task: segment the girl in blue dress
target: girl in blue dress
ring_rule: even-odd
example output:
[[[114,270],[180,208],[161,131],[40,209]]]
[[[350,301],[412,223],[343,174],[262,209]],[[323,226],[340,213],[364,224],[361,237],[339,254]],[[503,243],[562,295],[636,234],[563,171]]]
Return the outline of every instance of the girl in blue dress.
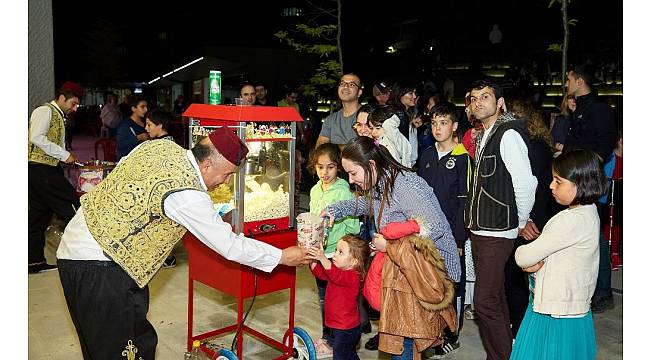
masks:
[[[607,184],[598,156],[593,151],[575,150],[561,155],[553,160],[551,189],[556,202],[568,207],[550,219],[536,240],[517,249],[515,255],[516,263],[530,274],[531,297],[527,310],[514,343],[510,359],[523,360],[561,360],[565,359],[578,360],[594,359],[596,355],[595,335],[590,303],[595,289],[599,263],[599,232],[600,224],[595,202],[605,192]]]

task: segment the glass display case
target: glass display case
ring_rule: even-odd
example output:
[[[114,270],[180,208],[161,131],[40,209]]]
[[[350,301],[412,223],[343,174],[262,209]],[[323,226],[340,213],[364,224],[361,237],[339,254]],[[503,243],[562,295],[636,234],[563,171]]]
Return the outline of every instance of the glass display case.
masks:
[[[203,137],[208,135],[218,127],[228,126],[247,144],[249,151],[246,157],[229,183],[223,184],[209,192],[217,210],[222,214],[232,210],[231,222],[235,231],[248,235],[285,230],[294,227],[295,217],[294,201],[295,187],[295,142],[296,122],[303,120],[295,109],[284,107],[243,106],[194,104],[182,115],[189,117],[189,144],[190,148]]]

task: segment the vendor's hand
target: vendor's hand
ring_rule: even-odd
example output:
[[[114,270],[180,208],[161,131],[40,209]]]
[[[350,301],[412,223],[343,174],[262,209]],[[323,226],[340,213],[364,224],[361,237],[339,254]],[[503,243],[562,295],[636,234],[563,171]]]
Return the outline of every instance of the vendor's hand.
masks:
[[[540,233],[539,229],[537,227],[532,220],[529,220],[525,226],[524,228],[519,229],[519,236],[520,236],[529,241],[531,241],[539,237]]]
[[[464,248],[457,248],[459,256],[463,256],[464,250]]]
[[[232,211],[233,210],[229,211],[222,216],[221,217],[223,221],[232,225]]]
[[[76,162],[77,160],[76,156],[72,153],[70,153],[70,154],[66,160],[64,162],[68,164],[71,164]]]
[[[327,210],[323,210],[320,215],[321,218],[329,218],[329,222],[328,227],[332,228],[335,220],[334,216],[330,214]]]
[[[149,139],[149,134],[146,132],[142,132],[144,133],[141,133],[136,136],[139,141],[144,141]]]
[[[307,257],[307,253],[308,249],[297,247],[299,246],[292,246],[282,250],[282,255],[279,264],[283,265],[294,266],[303,265],[309,263],[309,259]]]
[[[536,272],[544,265],[544,261],[543,260],[529,267],[521,269],[525,272],[532,273]]]
[[[377,251],[384,252],[386,251],[386,248],[387,242],[383,235],[379,233],[375,233],[373,238],[372,243]]]

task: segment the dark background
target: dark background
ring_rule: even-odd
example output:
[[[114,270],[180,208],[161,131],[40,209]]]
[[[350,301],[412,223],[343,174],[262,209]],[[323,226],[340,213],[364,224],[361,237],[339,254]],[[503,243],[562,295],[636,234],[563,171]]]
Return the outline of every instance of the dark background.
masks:
[[[146,1],[127,1],[97,2],[74,0],[54,0],[53,4],[55,61],[55,79],[58,85],[66,79],[106,86],[116,82],[144,82],[202,55],[203,46],[237,46],[271,48],[288,48],[272,35],[279,30],[286,29],[291,24],[316,17],[313,9],[306,1],[178,1],[173,3]],[[467,1],[391,1],[388,6],[379,6],[377,1],[344,1],[342,8],[342,34],[344,70],[358,73],[365,79],[411,77],[416,79],[427,74],[427,69],[439,53],[441,63],[467,63],[483,61],[489,44],[488,36],[493,24],[498,24],[503,34],[504,59],[516,64],[548,57],[552,67],[560,69],[560,54],[545,51],[549,44],[562,42],[561,12],[559,3],[548,8],[548,0]],[[571,63],[607,58],[622,61],[622,2],[608,1],[572,0],[569,6],[570,18],[578,19],[578,25],[571,28],[569,59]],[[303,10],[303,18],[280,17],[281,9],[295,5]],[[398,41],[407,46],[397,54],[385,54],[386,47]],[[313,3],[336,9],[336,2],[313,0]],[[335,23],[335,18],[320,14],[315,21]]]

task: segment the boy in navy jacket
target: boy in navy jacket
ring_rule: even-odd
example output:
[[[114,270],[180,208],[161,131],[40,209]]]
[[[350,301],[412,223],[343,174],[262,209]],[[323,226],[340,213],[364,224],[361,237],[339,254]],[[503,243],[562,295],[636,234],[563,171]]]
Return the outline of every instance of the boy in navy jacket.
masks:
[[[456,294],[455,301],[457,313],[459,317],[459,324],[457,333],[446,332],[445,344],[433,349],[435,355],[443,356],[459,348],[458,336],[462,326],[465,291],[465,271],[463,251],[468,234],[464,224],[464,210],[471,181],[472,164],[469,154],[463,145],[458,143],[454,135],[458,127],[458,121],[455,110],[452,104],[441,103],[432,110],[431,127],[436,143],[422,152],[418,162],[418,175],[424,178],[433,189],[452,230],[461,259],[462,269],[461,280],[456,285]]]

